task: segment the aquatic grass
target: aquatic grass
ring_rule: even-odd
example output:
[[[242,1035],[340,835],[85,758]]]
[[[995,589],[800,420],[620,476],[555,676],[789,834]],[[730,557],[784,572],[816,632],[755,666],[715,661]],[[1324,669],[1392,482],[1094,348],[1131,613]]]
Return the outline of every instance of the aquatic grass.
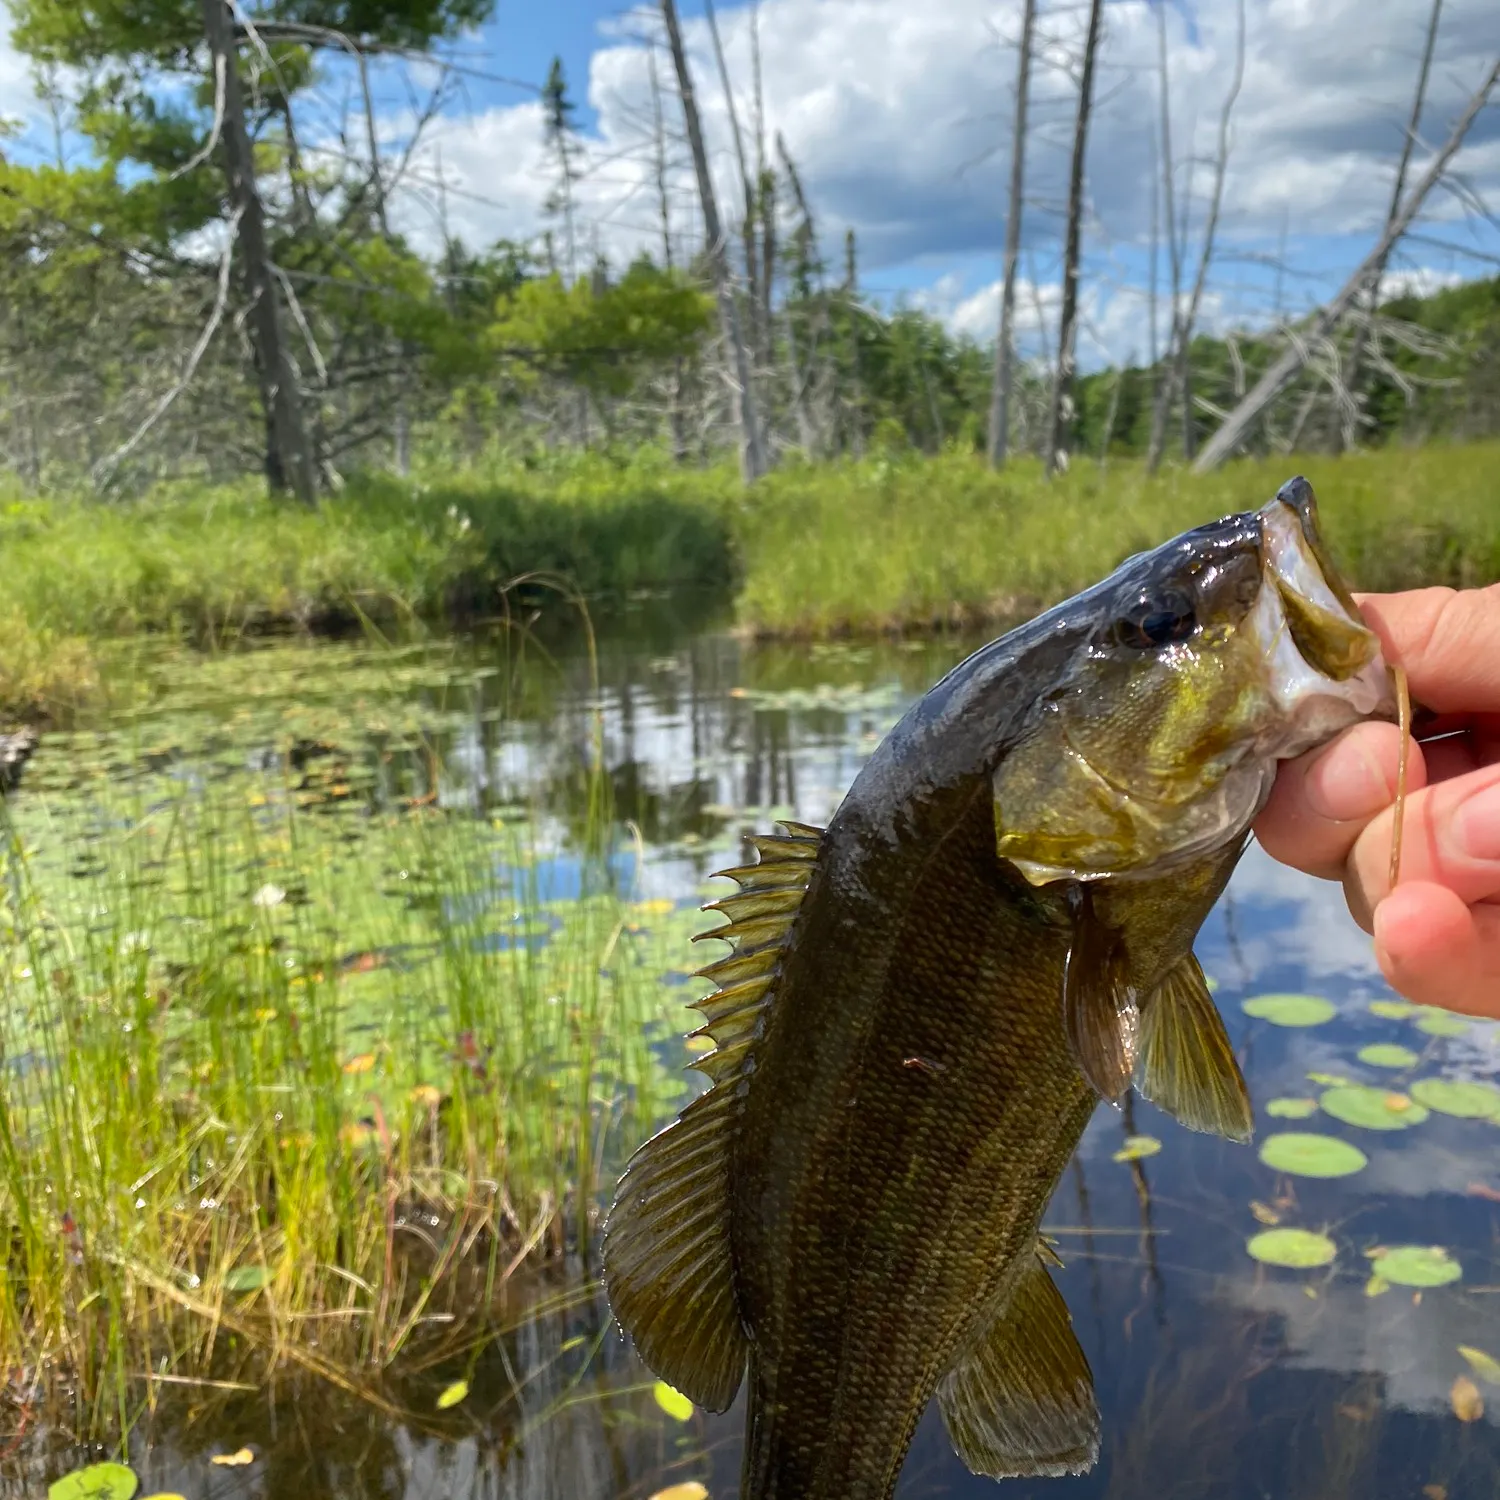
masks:
[[[1225,512],[1261,505],[1289,474],[1305,471],[1315,484],[1333,548],[1358,586],[1376,589],[1500,579],[1500,513],[1492,494],[1500,444],[1385,448],[1331,459],[1311,454],[1237,463],[1207,477],[1172,468],[1150,476],[1138,462],[1079,463],[1050,483],[1025,459],[994,475],[973,453],[911,454],[813,464],[791,460],[745,491],[728,464],[680,468],[660,453],[558,455],[544,461],[504,454],[463,470],[422,468],[411,480],[359,475],[315,510],[268,501],[251,481],[208,489],[170,486],[132,501],[11,496],[0,508],[7,613],[0,616],[0,708],[64,719],[97,674],[93,646],[121,632],[179,631],[206,642],[270,627],[339,627],[362,620],[443,619],[505,611],[515,579],[546,573],[590,598],[620,600],[684,587],[734,600],[740,626],[759,635],[815,636],[1008,620],[1066,597],[1110,571],[1123,557]]]
[[[3,866],[7,897],[0,935],[0,1040],[7,1077],[0,1099],[0,1224],[12,1247],[0,1286],[0,1357],[69,1407],[70,1424],[93,1433],[126,1428],[156,1377],[210,1372],[228,1335],[263,1353],[265,1369],[287,1361],[365,1390],[382,1368],[482,1322],[496,1289],[525,1259],[587,1248],[619,1161],[682,1093],[675,1053],[647,1041],[649,1025],[677,1009],[660,980],[668,961],[663,931],[620,887],[604,847],[573,851],[541,815],[485,821],[424,805],[384,807],[325,788],[312,797],[280,767],[251,778],[147,778],[119,789],[107,779],[62,799],[40,794],[19,804]],[[579,894],[561,901],[547,883],[562,862]]]
[[[1049,484],[1032,461],[1020,461],[994,475],[972,454],[784,467],[758,486],[735,513],[745,575],[737,615],[752,632],[816,635],[1007,620],[1060,600],[1106,574],[1128,555],[1222,514],[1263,505],[1285,479],[1300,471],[1312,479],[1332,548],[1357,586],[1378,591],[1425,584],[1480,585],[1500,579],[1500,510],[1493,494],[1500,445],[1391,447],[1335,458],[1306,454],[1237,463],[1205,477],[1170,468],[1150,476],[1139,463],[1077,464]]]

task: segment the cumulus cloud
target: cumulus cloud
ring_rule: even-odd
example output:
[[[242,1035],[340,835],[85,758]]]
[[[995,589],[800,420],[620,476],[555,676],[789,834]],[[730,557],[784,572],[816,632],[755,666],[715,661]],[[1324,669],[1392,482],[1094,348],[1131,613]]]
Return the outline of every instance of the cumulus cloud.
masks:
[[[1020,0],[840,0],[760,0],[758,19],[767,142],[782,134],[804,180],[831,261],[847,226],[857,231],[865,271],[898,268],[959,331],[991,337],[1009,158],[1009,117]],[[1221,226],[1222,255],[1203,326],[1269,312],[1269,274],[1254,264],[1286,244],[1288,306],[1322,297],[1353,264],[1384,220],[1426,15],[1403,0],[1272,0],[1251,8]],[[1151,234],[1154,163],[1156,11],[1142,0],[1110,4],[1089,162],[1088,289],[1080,347],[1083,359],[1147,352],[1144,261]],[[597,118],[577,196],[590,243],[619,258],[660,242],[659,205],[651,154],[650,12],[614,24],[592,57],[587,92]],[[536,235],[544,226],[552,173],[535,104],[518,104],[442,121],[438,129],[454,225],[471,238]],[[1235,55],[1234,0],[1167,7],[1177,199],[1197,231],[1210,186],[1209,158]],[[1033,132],[1027,145],[1028,207],[1025,237],[1032,279],[1017,305],[1031,334],[1050,315],[1075,87],[1064,56],[1081,19],[1072,9],[1045,16],[1046,44],[1034,74]],[[1493,0],[1451,0],[1445,8],[1421,138],[1429,148],[1443,139],[1495,46]],[[732,218],[739,193],[729,117],[704,23],[688,17],[684,25],[724,212]],[[687,247],[698,229],[665,54],[656,59],[670,139],[669,193],[675,232]],[[751,11],[743,6],[718,12],[743,130],[751,117]],[[1500,106],[1479,119],[1461,161],[1467,179],[1481,195],[1500,188]],[[1457,196],[1437,195],[1432,216],[1481,223]]]

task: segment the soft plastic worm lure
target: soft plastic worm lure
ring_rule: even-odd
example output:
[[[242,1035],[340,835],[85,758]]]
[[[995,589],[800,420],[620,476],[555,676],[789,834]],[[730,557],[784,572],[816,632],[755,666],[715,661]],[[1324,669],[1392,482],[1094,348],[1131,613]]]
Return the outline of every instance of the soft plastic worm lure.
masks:
[[[1402,836],[1407,784],[1412,715],[1407,675],[1399,664],[1392,668],[1398,711],[1398,722],[1401,738],[1399,754],[1388,877],[1388,887],[1394,889],[1399,881],[1402,847]]]

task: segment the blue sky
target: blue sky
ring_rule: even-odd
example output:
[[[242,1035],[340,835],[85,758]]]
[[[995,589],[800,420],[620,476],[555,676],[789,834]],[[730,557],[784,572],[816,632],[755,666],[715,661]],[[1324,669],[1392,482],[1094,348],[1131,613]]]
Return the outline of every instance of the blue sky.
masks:
[[[808,189],[828,261],[838,261],[846,227],[859,234],[863,286],[874,296],[915,300],[979,339],[992,336],[1010,150],[1011,87],[1020,0],[758,0],[769,140],[782,133]],[[1367,250],[1383,222],[1429,0],[1247,0],[1244,80],[1235,105],[1218,246],[1202,307],[1204,327],[1265,323],[1276,307],[1295,312],[1331,294]],[[1159,13],[1168,32],[1175,194],[1188,205],[1187,263],[1196,263],[1218,121],[1235,66],[1235,0],[1109,0],[1089,158],[1082,359],[1144,357],[1150,340],[1145,314],[1157,119],[1156,38]],[[659,245],[657,197],[649,165],[648,55],[638,36],[653,24],[654,4],[631,16],[612,0],[499,0],[492,20],[453,50],[468,70],[541,84],[554,54],[562,57],[579,111],[585,177],[577,189],[582,254],[603,253],[616,263]],[[436,234],[432,192],[440,160],[452,227],[471,243],[541,235],[553,180],[534,92],[465,73],[462,89],[424,136],[402,222],[418,243]],[[1055,317],[1058,244],[1074,92],[1062,53],[1083,19],[1072,0],[1043,0],[1027,176],[1021,316],[1032,339]],[[1459,164],[1491,216],[1449,194],[1436,195],[1421,232],[1477,251],[1462,255],[1413,239],[1393,263],[1395,279],[1430,286],[1500,268],[1500,107],[1494,101],[1476,126]],[[1442,138],[1500,40],[1494,0],[1446,0],[1419,159]],[[697,0],[680,3],[721,200],[729,212],[738,194],[728,116]],[[743,124],[750,97],[749,0],[719,0],[718,13]],[[691,253],[701,241],[692,183],[681,147],[672,146],[669,210],[676,253]],[[410,122],[406,82],[388,69],[380,89],[388,137],[400,141]],[[306,104],[305,135],[331,132],[342,104],[334,87]],[[0,45],[0,95],[10,102],[24,89],[24,66]],[[680,131],[675,98],[666,99],[669,129]]]
[[[830,257],[848,224],[860,233],[865,286],[875,294],[923,302],[981,338],[990,324],[1002,229],[1016,0],[761,0],[759,16],[771,125],[784,129],[820,211]],[[1426,0],[1247,0],[1246,76],[1235,109],[1219,245],[1203,309],[1207,323],[1256,322],[1325,298],[1367,251],[1384,215],[1427,12]],[[1155,128],[1155,15],[1148,0],[1109,0],[1098,115],[1089,155],[1091,304],[1095,358],[1145,352],[1152,136]],[[603,159],[617,153],[640,52],[622,37],[623,7],[599,0],[502,1],[477,43],[498,71],[540,80],[555,54],[564,60],[584,129]],[[1168,11],[1176,189],[1190,201],[1188,261],[1195,262],[1218,116],[1233,64],[1232,0],[1181,0]],[[1028,151],[1030,267],[1039,285],[1031,306],[1045,324],[1058,255],[1059,212],[1072,105],[1070,80],[1039,61],[1034,115],[1041,127]],[[1421,137],[1435,146],[1472,87],[1487,46],[1500,46],[1492,0],[1448,0]],[[1424,231],[1479,253],[1470,256],[1412,240],[1395,262],[1396,282],[1434,285],[1499,269],[1500,231],[1472,208],[1440,194]],[[681,6],[722,190],[734,194],[727,122],[698,3]],[[1500,106],[1492,105],[1475,128],[1463,164],[1490,208],[1500,187]],[[720,0],[719,15],[743,118],[748,110],[747,7]],[[503,115],[521,96],[474,84],[471,104]],[[1077,7],[1042,5],[1043,24],[1056,34],[1076,25]],[[528,173],[511,165],[507,180],[523,192]],[[536,180],[545,169],[533,154],[528,175]]]

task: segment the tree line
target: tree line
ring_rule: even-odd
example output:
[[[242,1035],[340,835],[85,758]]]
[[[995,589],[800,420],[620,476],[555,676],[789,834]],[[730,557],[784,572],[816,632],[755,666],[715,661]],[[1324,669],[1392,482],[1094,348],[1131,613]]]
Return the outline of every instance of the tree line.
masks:
[[[128,492],[163,479],[222,479],[260,470],[270,488],[310,502],[357,466],[408,469],[414,447],[458,464],[499,449],[665,446],[680,463],[703,463],[732,448],[751,479],[792,453],[815,459],[906,449],[1037,453],[1050,471],[1077,453],[1216,461],[1230,452],[1367,442],[1398,432],[1495,431],[1500,280],[1423,299],[1388,297],[1388,259],[1500,75],[1500,62],[1419,179],[1410,163],[1441,9],[1435,0],[1386,231],[1348,286],[1325,308],[1257,331],[1208,337],[1197,327],[1211,266],[1244,53],[1244,10],[1196,245],[1174,205],[1165,19],[1160,19],[1158,95],[1167,286],[1150,285],[1152,348],[1140,365],[1078,374],[1088,129],[1104,26],[1101,0],[1091,0],[1079,46],[1057,327],[1035,306],[1037,337],[1023,358],[1015,331],[1025,196],[1027,107],[1037,0],[1022,5],[999,327],[989,343],[961,336],[921,307],[887,305],[862,289],[856,234],[822,222],[786,141],[766,131],[754,7],[749,14],[755,84],[747,101],[733,87],[712,2],[705,6],[717,80],[695,79],[673,0],[661,0],[647,36],[652,105],[639,133],[660,232],[628,265],[609,260],[579,198],[589,158],[561,62],[537,89],[551,176],[546,231],[532,241],[469,245],[448,226],[448,181],[423,145],[424,131],[451,106],[467,67],[446,44],[487,16],[493,0],[159,0],[123,7],[110,0],[11,0],[15,44],[28,56],[55,127],[52,160],[27,159],[0,137],[0,462],[23,487]],[[697,98],[715,85],[728,105],[735,190],[720,204]],[[404,69],[411,121],[399,143],[385,139],[370,77],[375,66]],[[423,253],[392,208],[416,196],[436,215],[438,249]]]

